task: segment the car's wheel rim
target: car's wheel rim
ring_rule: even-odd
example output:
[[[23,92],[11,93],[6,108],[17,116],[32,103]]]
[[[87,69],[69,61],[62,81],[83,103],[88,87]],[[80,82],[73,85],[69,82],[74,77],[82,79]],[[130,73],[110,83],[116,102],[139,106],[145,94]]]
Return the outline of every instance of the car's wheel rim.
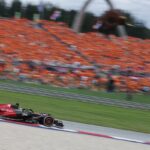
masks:
[[[53,125],[54,121],[55,120],[51,117],[45,117],[44,120],[44,125],[49,127]]]

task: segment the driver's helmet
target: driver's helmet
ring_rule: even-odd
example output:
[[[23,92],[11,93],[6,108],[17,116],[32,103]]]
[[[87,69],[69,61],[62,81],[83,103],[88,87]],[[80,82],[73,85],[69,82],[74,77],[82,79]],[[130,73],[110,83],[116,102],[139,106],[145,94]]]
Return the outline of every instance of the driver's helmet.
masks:
[[[16,105],[12,105],[12,106],[14,109],[18,109],[19,107],[19,103],[14,104]]]

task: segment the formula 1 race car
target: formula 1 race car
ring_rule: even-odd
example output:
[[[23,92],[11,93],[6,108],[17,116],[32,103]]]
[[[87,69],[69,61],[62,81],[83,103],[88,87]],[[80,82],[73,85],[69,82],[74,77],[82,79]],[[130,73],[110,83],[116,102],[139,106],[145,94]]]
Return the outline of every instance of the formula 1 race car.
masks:
[[[35,124],[39,124],[43,125],[47,127],[51,127],[52,126],[62,128],[64,126],[62,121],[60,121],[51,116],[51,115],[43,113],[35,113],[32,109],[20,108],[18,103],[14,105],[10,104],[0,104],[0,118],[2,119],[14,121],[18,122],[31,123]]]

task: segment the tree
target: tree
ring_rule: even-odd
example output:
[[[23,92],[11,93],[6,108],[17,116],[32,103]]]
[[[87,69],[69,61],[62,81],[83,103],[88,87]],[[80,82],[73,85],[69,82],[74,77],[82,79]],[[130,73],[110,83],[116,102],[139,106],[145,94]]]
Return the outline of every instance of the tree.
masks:
[[[10,14],[9,12],[10,17],[13,17],[15,14],[15,12],[21,12],[22,10],[22,3],[18,0],[14,0],[11,5],[10,10]]]
[[[21,0],[13,0],[13,1],[10,7],[7,7],[5,0],[0,0],[0,16],[5,17],[13,17],[16,11],[17,12],[21,12],[22,16],[23,17],[32,20],[33,18],[33,14],[39,14],[39,12],[36,5],[29,4],[25,7],[22,7],[22,5]],[[127,32],[129,36],[133,36],[141,38],[150,38],[150,30],[144,26],[144,24],[140,22],[128,12],[118,10],[120,11],[122,16],[125,16],[126,20],[123,20],[123,24],[125,25]],[[57,10],[61,11],[61,17],[58,18],[57,21],[65,22],[67,25],[71,27],[73,24],[74,19],[77,13],[77,11],[73,10],[68,11],[64,9],[61,9],[51,4],[49,5],[44,5],[45,9],[44,7],[43,19],[50,20],[50,16],[54,13],[55,10]],[[96,22],[98,19],[94,14],[87,12],[84,17],[83,24],[81,30],[81,32],[89,32],[93,31],[92,27]],[[118,35],[114,27],[111,31],[111,32],[109,31],[100,29],[99,32],[101,32],[105,34],[114,34]],[[107,20],[106,23],[112,21],[112,19],[105,19]],[[102,15],[107,14],[105,13],[101,15],[104,16]]]
[[[0,16],[5,17],[6,11],[6,4],[4,0],[0,0]]]
[[[75,20],[73,24],[73,27],[72,27],[75,32],[80,32],[80,29],[83,24],[84,19],[85,15],[85,12],[87,8],[91,3],[93,0],[86,0],[85,2],[79,11],[76,17],[75,16]]]
[[[77,13],[77,11],[73,10],[72,9],[69,13],[69,19],[68,23],[69,27],[72,27],[73,22]]]
[[[93,13],[88,12],[86,13],[85,14],[84,20],[81,30],[83,32],[91,32],[93,30],[92,27],[97,18],[98,17],[95,17]]]
[[[145,26],[142,22],[140,22],[128,12],[126,12],[122,11],[123,15],[127,18],[126,21],[126,26],[127,32],[129,36],[134,36],[140,38],[145,38],[143,39],[147,38],[150,38],[150,30],[147,28]]]
[[[49,20],[50,20],[50,16],[52,15],[54,11],[58,9],[59,8],[53,6],[49,8],[45,8],[44,11],[44,19]]]
[[[33,19],[33,15],[36,14],[38,14],[39,13],[37,7],[37,6],[29,4],[28,4],[25,10],[25,17],[31,20]]]

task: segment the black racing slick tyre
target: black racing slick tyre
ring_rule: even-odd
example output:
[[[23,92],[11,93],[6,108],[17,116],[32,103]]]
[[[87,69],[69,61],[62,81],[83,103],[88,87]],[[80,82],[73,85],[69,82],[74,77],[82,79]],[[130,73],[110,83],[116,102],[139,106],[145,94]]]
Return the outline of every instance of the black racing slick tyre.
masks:
[[[63,122],[62,121],[54,120],[54,122],[55,126],[59,128],[63,128],[64,126]]]
[[[51,127],[54,123],[54,118],[50,117],[51,116],[47,116],[43,118],[43,124],[44,126]]]

